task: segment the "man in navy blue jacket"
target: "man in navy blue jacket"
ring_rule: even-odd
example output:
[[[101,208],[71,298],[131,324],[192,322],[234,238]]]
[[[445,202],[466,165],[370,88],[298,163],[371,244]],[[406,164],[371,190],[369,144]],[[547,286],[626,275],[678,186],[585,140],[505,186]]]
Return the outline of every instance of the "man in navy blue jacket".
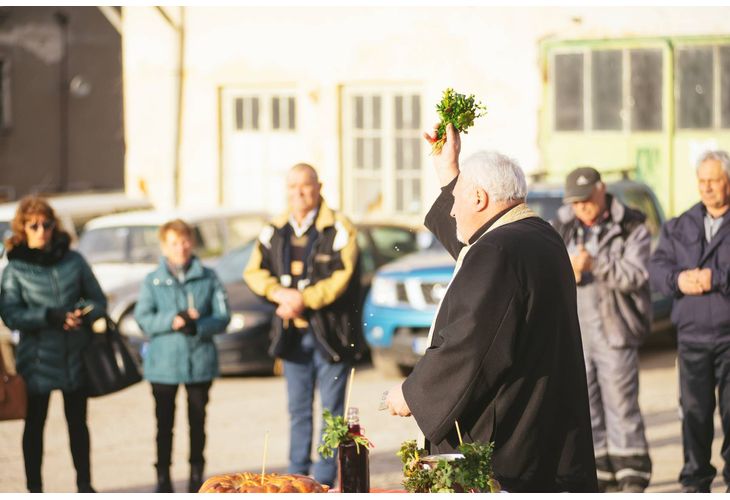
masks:
[[[662,229],[659,244],[650,262],[650,281],[655,289],[674,297],[672,320],[678,330],[678,348],[684,465],[679,477],[683,492],[708,492],[717,470],[710,463],[714,428],[715,388],[719,389],[719,406],[724,436],[721,453],[725,463],[723,474],[726,484],[730,485],[730,212],[730,157],[726,151],[708,151],[701,156],[697,164],[697,176],[701,201],[679,216],[666,223]]]

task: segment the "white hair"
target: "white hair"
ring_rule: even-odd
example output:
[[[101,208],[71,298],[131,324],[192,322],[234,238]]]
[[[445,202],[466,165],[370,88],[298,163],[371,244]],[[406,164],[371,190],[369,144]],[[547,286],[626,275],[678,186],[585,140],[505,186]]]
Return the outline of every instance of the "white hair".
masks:
[[[703,163],[708,160],[714,160],[720,162],[723,170],[728,178],[730,178],[730,157],[726,151],[722,150],[708,150],[701,154],[697,161],[696,166],[697,171]]]
[[[467,158],[460,167],[460,176],[472,184],[485,190],[491,200],[500,202],[509,201],[523,201],[527,194],[527,187],[524,173],[515,160],[495,151],[480,151]]]

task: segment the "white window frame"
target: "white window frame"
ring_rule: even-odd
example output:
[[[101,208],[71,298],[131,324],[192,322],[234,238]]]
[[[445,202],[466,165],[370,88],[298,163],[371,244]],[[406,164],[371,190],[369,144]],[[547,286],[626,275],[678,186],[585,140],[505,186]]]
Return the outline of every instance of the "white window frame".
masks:
[[[423,161],[427,153],[422,152],[420,164],[417,169],[407,170],[396,170],[396,138],[420,138],[423,128],[423,101],[424,91],[419,85],[405,84],[361,85],[355,84],[343,86],[341,91],[342,113],[341,127],[342,131],[343,205],[346,211],[357,218],[366,218],[372,215],[403,215],[408,216],[419,215],[423,210]],[[356,138],[381,138],[381,165],[379,170],[358,170],[355,165],[355,142]],[[395,118],[395,97],[418,95],[420,99],[420,122],[417,129],[396,129]],[[381,180],[381,197],[379,208],[371,213],[358,211],[355,203],[358,180]],[[421,185],[418,209],[414,211],[404,210],[397,210],[397,179],[418,179]],[[356,129],[354,123],[355,117],[354,100],[355,96],[364,96],[364,129]],[[379,96],[381,100],[381,118],[380,129],[372,129],[372,117],[370,96]],[[365,164],[369,164],[371,150],[367,147],[364,152]]]
[[[278,89],[274,88],[253,88],[249,90],[243,89],[236,89],[227,105],[235,106],[231,115],[234,122],[231,128],[232,133],[267,134],[294,134],[298,132],[299,112],[298,108],[299,104],[298,94],[295,88]],[[252,119],[252,106],[246,104],[248,99],[256,98],[259,102],[258,117],[258,128],[237,128],[235,104],[240,97],[244,99],[243,113],[246,118]],[[279,98],[280,105],[279,109],[280,125],[278,129],[273,127],[273,98]],[[294,123],[292,128],[289,122],[289,114],[290,98],[294,101]]]

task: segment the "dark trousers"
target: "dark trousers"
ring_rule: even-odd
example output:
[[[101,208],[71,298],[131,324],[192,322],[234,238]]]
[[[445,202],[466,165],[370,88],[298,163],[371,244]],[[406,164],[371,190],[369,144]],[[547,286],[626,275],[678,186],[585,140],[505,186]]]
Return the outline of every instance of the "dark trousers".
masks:
[[[721,448],[721,455],[725,462],[723,476],[726,483],[730,486],[730,343],[717,345],[709,344],[691,344],[680,342],[678,348],[680,391],[680,402],[682,413],[682,433],[684,464],[679,477],[680,482],[686,486],[695,486],[702,491],[709,491],[717,470],[711,465],[711,447],[714,435],[714,412],[716,403],[715,390],[719,391],[719,408],[724,438]]]
[[[29,393],[26,419],[22,440],[25,466],[27,487],[30,492],[42,492],[41,472],[44,438],[44,428],[48,410],[50,393],[40,394]],[[77,485],[80,489],[90,486],[90,440],[88,428],[86,423],[87,413],[87,398],[83,390],[63,393],[65,418],[66,418],[72,457],[77,475]]]
[[[175,402],[178,385],[151,383],[156,406],[157,434],[157,462],[156,466],[159,471],[169,469],[171,462],[173,431],[175,412]],[[203,453],[205,445],[205,428],[206,408],[209,398],[209,392],[212,382],[185,384],[187,395],[190,442],[190,455],[189,460],[191,465],[204,465]]]

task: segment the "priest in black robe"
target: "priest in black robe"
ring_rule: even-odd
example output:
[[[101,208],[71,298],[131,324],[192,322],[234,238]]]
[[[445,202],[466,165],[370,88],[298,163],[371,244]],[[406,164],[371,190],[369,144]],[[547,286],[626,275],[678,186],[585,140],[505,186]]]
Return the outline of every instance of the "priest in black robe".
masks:
[[[525,205],[526,186],[523,172],[515,162],[496,152],[477,153],[459,166],[460,138],[449,124],[446,145],[433,157],[442,190],[424,222],[457,261],[455,271],[432,325],[428,349],[404,382],[390,389],[387,401],[392,414],[414,417],[425,438],[425,445],[431,454],[458,452],[459,439],[456,427],[458,421],[463,442],[494,442],[493,473],[506,492],[597,492],[597,485],[586,379],[576,301],[576,285],[566,247],[557,232]],[[432,144],[436,134],[424,134]]]

